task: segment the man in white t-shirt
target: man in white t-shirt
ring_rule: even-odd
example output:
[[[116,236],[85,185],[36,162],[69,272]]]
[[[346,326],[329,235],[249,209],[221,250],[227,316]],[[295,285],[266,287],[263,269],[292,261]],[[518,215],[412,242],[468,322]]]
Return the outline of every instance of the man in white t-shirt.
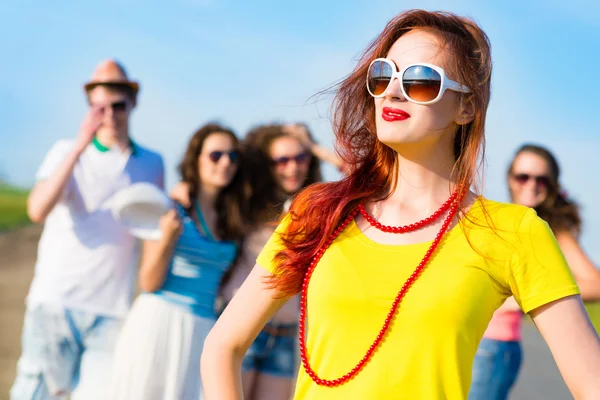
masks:
[[[131,303],[137,255],[135,238],[114,219],[110,210],[110,199],[117,191],[137,182],[148,182],[164,188],[164,170],[162,156],[133,142],[128,131],[129,115],[136,105],[139,84],[129,80],[123,67],[114,60],[106,60],[97,67],[90,82],[84,86],[90,108],[74,140],[60,140],[50,149],[38,171],[35,185],[28,199],[28,213],[32,222],[45,223],[39,246],[34,278],[29,292],[22,341],[22,354],[18,364],[17,377],[11,391],[11,399],[61,399],[70,393],[72,399],[104,399],[103,390],[106,386],[114,342],[119,332],[121,322]]]

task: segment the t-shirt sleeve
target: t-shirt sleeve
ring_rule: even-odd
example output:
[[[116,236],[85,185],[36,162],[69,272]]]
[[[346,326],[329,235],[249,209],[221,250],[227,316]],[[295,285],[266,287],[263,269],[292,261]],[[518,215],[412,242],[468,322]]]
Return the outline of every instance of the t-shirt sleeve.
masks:
[[[66,157],[73,148],[73,142],[66,140],[60,140],[53,145],[46,155],[36,174],[35,181],[41,181],[49,178],[64,161]]]
[[[289,222],[288,217],[285,217],[275,230],[258,256],[256,260],[257,264],[269,271],[271,274],[275,274],[276,264],[274,259],[277,253],[285,247],[281,239],[281,232],[285,232]]]
[[[547,223],[537,216],[534,210],[528,210],[525,214],[518,229],[515,256],[510,264],[509,279],[509,286],[515,298],[525,313],[556,300],[572,295],[580,294],[580,292],[563,254],[552,232]]]

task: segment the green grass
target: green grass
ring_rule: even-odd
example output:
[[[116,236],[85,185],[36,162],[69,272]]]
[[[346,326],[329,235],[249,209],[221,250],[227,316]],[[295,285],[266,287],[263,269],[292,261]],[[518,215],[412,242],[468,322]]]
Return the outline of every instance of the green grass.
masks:
[[[591,320],[595,327],[596,331],[600,333],[600,302],[596,302],[592,303],[586,303],[586,309]]]
[[[30,223],[26,210],[26,202],[28,191],[12,187],[0,183],[0,232]]]

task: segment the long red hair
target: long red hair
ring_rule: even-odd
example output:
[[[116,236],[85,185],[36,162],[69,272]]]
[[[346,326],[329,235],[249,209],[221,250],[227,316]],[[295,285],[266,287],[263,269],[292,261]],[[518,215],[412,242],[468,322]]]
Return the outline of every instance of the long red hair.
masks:
[[[464,188],[477,187],[484,146],[484,130],[486,113],[490,97],[491,61],[491,49],[487,36],[472,20],[445,12],[430,12],[422,10],[410,10],[393,18],[378,37],[369,45],[352,73],[336,85],[336,95],[333,102],[333,128],[336,139],[336,151],[351,168],[351,173],[341,181],[312,185],[300,193],[293,202],[288,215],[289,221],[286,231],[280,233],[284,248],[275,255],[276,273],[269,282],[287,296],[300,292],[305,273],[313,257],[329,238],[338,225],[360,202],[381,200],[389,196],[396,183],[397,153],[378,140],[375,127],[375,105],[365,86],[367,70],[372,60],[386,56],[393,44],[404,34],[414,29],[426,29],[438,36],[442,45],[452,56],[445,68],[452,78],[471,89],[471,93],[461,95],[461,102],[471,102],[475,110],[475,116],[472,122],[457,127],[454,142],[455,163],[453,168],[457,184]]]

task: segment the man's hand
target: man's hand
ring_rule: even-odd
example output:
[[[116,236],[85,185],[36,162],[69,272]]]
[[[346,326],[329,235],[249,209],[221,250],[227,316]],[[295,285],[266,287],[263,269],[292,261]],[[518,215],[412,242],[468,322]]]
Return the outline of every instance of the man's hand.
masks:
[[[102,120],[104,113],[104,108],[97,106],[91,106],[89,110],[86,114],[81,124],[75,144],[75,150],[80,153],[84,151],[85,149],[93,139],[97,131],[102,124]]]

